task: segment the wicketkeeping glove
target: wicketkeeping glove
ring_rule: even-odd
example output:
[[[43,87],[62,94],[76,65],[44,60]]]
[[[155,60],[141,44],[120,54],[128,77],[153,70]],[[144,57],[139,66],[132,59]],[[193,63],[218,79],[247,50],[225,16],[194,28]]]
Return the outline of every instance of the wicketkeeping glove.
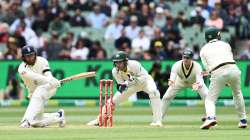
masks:
[[[117,90],[121,93],[123,93],[126,89],[127,91],[128,86],[125,84],[118,84],[117,86]]]

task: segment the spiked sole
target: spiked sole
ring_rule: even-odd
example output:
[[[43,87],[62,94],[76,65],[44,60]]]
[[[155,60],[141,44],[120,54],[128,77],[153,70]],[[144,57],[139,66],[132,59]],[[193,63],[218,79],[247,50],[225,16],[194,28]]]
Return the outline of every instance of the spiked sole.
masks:
[[[213,122],[212,122],[209,124],[201,128],[202,129],[208,129],[216,125],[218,123],[215,121]]]

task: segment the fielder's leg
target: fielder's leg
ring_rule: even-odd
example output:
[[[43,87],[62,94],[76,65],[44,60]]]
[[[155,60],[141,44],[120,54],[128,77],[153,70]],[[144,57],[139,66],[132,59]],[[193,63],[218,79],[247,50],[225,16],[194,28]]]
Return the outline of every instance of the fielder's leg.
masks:
[[[201,99],[205,101],[205,99],[208,93],[208,89],[206,85],[205,84],[204,82],[202,86],[200,89],[199,88],[197,92],[198,92],[201,98]]]
[[[161,105],[162,113],[162,118],[163,120],[165,116],[169,106],[170,105],[172,100],[175,98],[176,94],[182,90],[182,88],[177,86],[169,86],[162,99],[162,107]]]
[[[205,102],[205,99],[208,93],[208,89],[206,85],[205,84],[204,82],[202,86],[200,89],[199,88],[197,92],[198,92],[202,100]],[[203,116],[201,119],[202,123],[203,122],[206,120],[206,116]]]
[[[153,79],[152,80],[148,80],[146,86],[145,84],[144,90],[147,94],[148,93],[150,99],[153,115],[153,122],[149,125],[153,126],[157,126],[161,127],[162,125],[161,121],[163,120],[161,118],[162,114],[161,105],[160,94],[157,88]]]
[[[233,94],[233,98],[235,105],[236,111],[237,109],[238,116],[240,120],[239,124],[239,128],[246,128],[247,126],[247,117],[245,109],[245,105],[243,96],[241,88],[241,81],[240,77],[241,77],[240,71],[236,72],[233,73],[233,75],[232,79],[229,83],[231,88],[232,88]]]
[[[205,99],[205,106],[207,119],[206,120],[200,127],[202,129],[210,129],[208,128],[212,127],[217,124],[216,117],[216,111],[215,107],[216,101],[222,89],[225,85],[227,80],[227,76],[223,75],[224,74],[220,71],[219,71],[214,74],[212,74],[210,79],[211,81],[210,85],[209,86],[209,91]]]

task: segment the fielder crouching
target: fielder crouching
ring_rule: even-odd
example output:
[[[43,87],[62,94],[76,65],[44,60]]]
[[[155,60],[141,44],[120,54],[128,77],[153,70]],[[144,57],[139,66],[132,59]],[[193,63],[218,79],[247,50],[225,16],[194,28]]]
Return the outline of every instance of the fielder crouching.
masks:
[[[134,60],[128,60],[127,54],[125,52],[121,51],[114,56],[113,60],[114,64],[114,68],[112,70],[112,74],[115,79],[117,82],[118,86],[118,90],[114,96],[113,97],[113,104],[114,104],[113,108],[114,108],[119,104],[123,102],[128,99],[131,95],[136,93],[137,92],[142,91],[146,92],[149,96],[152,108],[153,116],[153,120],[151,124],[149,125],[154,126],[162,127],[161,118],[161,114],[162,114],[160,106],[161,106],[160,94],[153,79],[152,78],[139,62]],[[97,119],[91,121],[86,125],[98,125],[98,117]]]
[[[163,114],[162,118],[164,118],[166,114],[166,112],[171,102],[179,92],[187,88],[192,88],[193,91],[197,92],[204,101],[208,93],[208,89],[203,80],[202,74],[202,70],[201,65],[197,62],[193,60],[193,54],[192,50],[188,49],[185,49],[182,55],[182,60],[177,61],[172,67],[171,72],[170,78],[168,82],[169,87],[168,88],[162,99],[162,110]]]
[[[29,104],[23,117],[20,127],[24,128],[37,127],[44,127],[48,126],[52,124],[58,123],[60,127],[64,127],[66,122],[65,119],[64,114],[64,110],[62,109],[58,110],[58,112],[52,113],[44,113],[44,103],[56,93],[56,89],[61,85],[60,81],[53,77],[53,76],[50,71],[50,68],[48,62],[45,58],[37,56],[35,51],[33,47],[31,46],[24,46],[22,49],[22,57],[23,61],[19,66],[18,71],[20,75],[20,76],[28,90],[29,94],[29,100],[30,98]]]

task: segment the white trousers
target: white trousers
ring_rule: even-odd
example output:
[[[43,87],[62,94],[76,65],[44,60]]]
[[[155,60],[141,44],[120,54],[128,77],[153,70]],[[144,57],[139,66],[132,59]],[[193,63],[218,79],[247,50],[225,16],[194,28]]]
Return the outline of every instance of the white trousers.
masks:
[[[164,118],[168,109],[169,106],[171,102],[179,92],[182,92],[180,91],[186,88],[192,88],[191,86],[175,85],[174,86],[170,86],[165,93],[162,99],[162,118]],[[201,100],[205,100],[206,97],[208,93],[208,89],[204,83],[203,83],[201,88],[197,91],[200,96],[203,99]]]
[[[146,81],[142,84],[136,84],[129,87],[128,88],[127,90],[122,93],[118,92],[117,91],[113,97],[113,100],[114,108],[121,103],[127,100],[131,95],[136,93],[137,92],[142,91],[146,92],[149,96],[151,104],[153,116],[153,122],[160,121],[161,121],[161,118],[162,114],[160,106],[161,106],[160,94],[157,88],[153,79],[151,77],[150,79]],[[110,98],[108,102],[110,103]],[[104,110],[104,108],[102,109]],[[104,113],[104,111],[102,112]],[[104,116],[103,114],[102,116]]]
[[[216,111],[215,107],[216,101],[221,91],[225,86],[227,83],[231,87],[232,91],[233,98],[238,115],[239,119],[245,119],[247,118],[245,109],[245,105],[244,100],[241,89],[241,73],[239,69],[236,65],[226,65],[216,70],[211,73],[210,83],[208,96],[207,97],[205,101],[205,105],[207,117],[216,117]]]
[[[39,86],[35,89],[35,90],[30,99],[30,101],[23,118],[22,121],[27,120],[28,120],[32,127],[43,127],[60,122],[61,120],[60,116],[59,118],[59,113],[44,113],[44,103],[56,93],[56,89],[50,89],[50,86],[47,84]]]

